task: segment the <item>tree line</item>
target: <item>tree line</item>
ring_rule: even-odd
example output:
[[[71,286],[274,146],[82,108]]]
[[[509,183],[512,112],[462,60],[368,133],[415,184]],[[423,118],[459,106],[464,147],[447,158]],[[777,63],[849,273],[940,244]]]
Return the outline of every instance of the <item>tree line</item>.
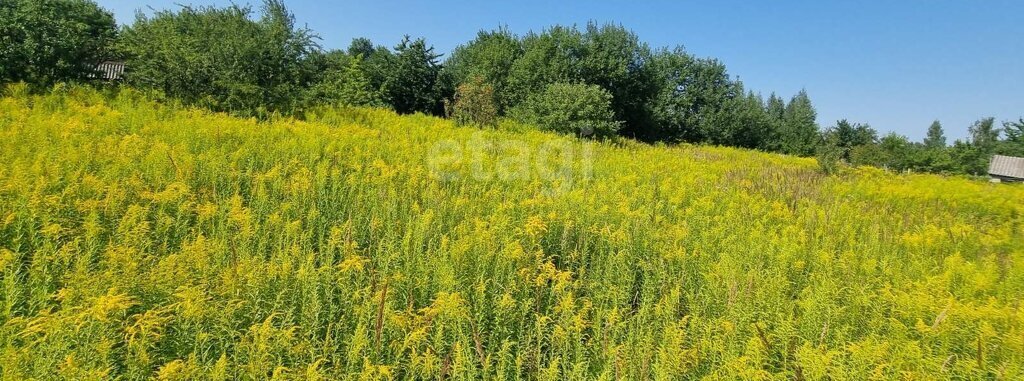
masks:
[[[184,6],[147,15],[139,13],[131,25],[117,26],[111,14],[90,0],[0,0],[0,82],[25,82],[43,90],[57,82],[84,81],[96,76],[95,65],[103,60],[123,60],[128,65],[124,83],[137,88],[155,90],[184,103],[245,116],[263,117],[277,113],[300,116],[307,110],[324,105],[384,106],[402,114],[422,113],[448,117],[463,125],[493,126],[505,117],[548,130],[597,139],[624,137],[651,143],[685,143],[725,145],[802,156],[817,156],[826,169],[839,162],[921,172],[982,174],[992,153],[1024,155],[1024,120],[1004,123],[999,129],[992,118],[982,119],[969,128],[970,138],[947,145],[941,125],[935,121],[923,142],[912,142],[904,136],[891,134],[881,137],[869,126],[843,120],[824,130],[818,126],[816,111],[805,90],[786,99],[773,93],[766,98],[749,90],[716,59],[697,57],[680,47],[651,48],[623,25],[589,23],[583,27],[558,25],[519,36],[504,28],[483,31],[445,57],[423,39],[406,37],[393,46],[379,45],[365,38],[354,39],[347,49],[323,49],[315,32],[299,25],[281,0],[265,0],[256,12],[250,6]]]

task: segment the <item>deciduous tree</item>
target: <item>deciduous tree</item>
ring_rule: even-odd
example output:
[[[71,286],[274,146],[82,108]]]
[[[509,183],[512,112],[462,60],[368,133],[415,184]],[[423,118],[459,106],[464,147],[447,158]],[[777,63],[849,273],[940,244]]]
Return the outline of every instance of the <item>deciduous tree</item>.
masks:
[[[116,55],[112,47],[116,37],[116,24],[111,13],[98,6],[95,2],[87,0],[2,0],[0,4],[0,83],[22,81],[38,87],[47,87],[57,82],[84,80],[96,74],[95,67],[101,62]]]

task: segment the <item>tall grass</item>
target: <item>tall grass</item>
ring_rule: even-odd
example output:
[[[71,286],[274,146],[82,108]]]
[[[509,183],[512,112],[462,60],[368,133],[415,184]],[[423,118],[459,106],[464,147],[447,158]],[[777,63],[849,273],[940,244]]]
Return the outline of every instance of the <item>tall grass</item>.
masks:
[[[819,175],[814,160],[711,147],[657,147],[619,143],[585,143],[545,133],[459,128],[444,120],[371,109],[337,109],[311,113],[305,122],[286,119],[260,122],[156,103],[129,89],[111,97],[72,87],[35,97],[14,86],[0,102],[0,342],[2,379],[523,379],[530,380],[653,379],[1021,379],[1024,375],[1024,188],[928,175],[899,176],[863,167],[830,178]],[[534,161],[549,146],[569,147],[556,155],[555,176],[530,166],[509,176],[508,147],[534,153]]]

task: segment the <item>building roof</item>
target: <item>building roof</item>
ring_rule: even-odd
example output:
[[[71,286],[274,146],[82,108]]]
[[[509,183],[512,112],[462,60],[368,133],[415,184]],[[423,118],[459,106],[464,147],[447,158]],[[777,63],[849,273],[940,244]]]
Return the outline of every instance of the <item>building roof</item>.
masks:
[[[1024,158],[1018,157],[996,155],[992,158],[988,172],[991,176],[1007,177],[1011,178],[1024,179]]]
[[[97,74],[90,77],[104,80],[111,81],[122,80],[125,70],[125,63],[121,61],[106,61],[96,65]]]

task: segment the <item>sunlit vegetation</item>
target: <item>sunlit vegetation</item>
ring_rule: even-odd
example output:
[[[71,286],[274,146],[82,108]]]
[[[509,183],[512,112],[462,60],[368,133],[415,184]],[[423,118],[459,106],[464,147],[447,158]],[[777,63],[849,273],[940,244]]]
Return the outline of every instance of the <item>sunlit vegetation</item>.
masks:
[[[822,176],[815,160],[738,149],[688,146],[659,147],[616,141],[588,142],[502,123],[496,128],[458,127],[446,119],[365,108],[337,108],[308,113],[305,121],[244,119],[156,102],[128,88],[113,96],[65,86],[45,95],[31,95],[16,85],[0,101],[0,378],[5,379],[530,379],[548,380],[633,379],[1021,379],[1024,375],[1024,256],[1022,187],[927,175],[896,175],[873,168],[841,168],[837,176]],[[509,154],[500,147],[521,147],[537,156],[549,145],[571,147],[572,158],[556,177],[531,170],[518,176],[502,175]],[[482,141],[486,147],[479,159],[434,156],[440,143],[464,148]]]

